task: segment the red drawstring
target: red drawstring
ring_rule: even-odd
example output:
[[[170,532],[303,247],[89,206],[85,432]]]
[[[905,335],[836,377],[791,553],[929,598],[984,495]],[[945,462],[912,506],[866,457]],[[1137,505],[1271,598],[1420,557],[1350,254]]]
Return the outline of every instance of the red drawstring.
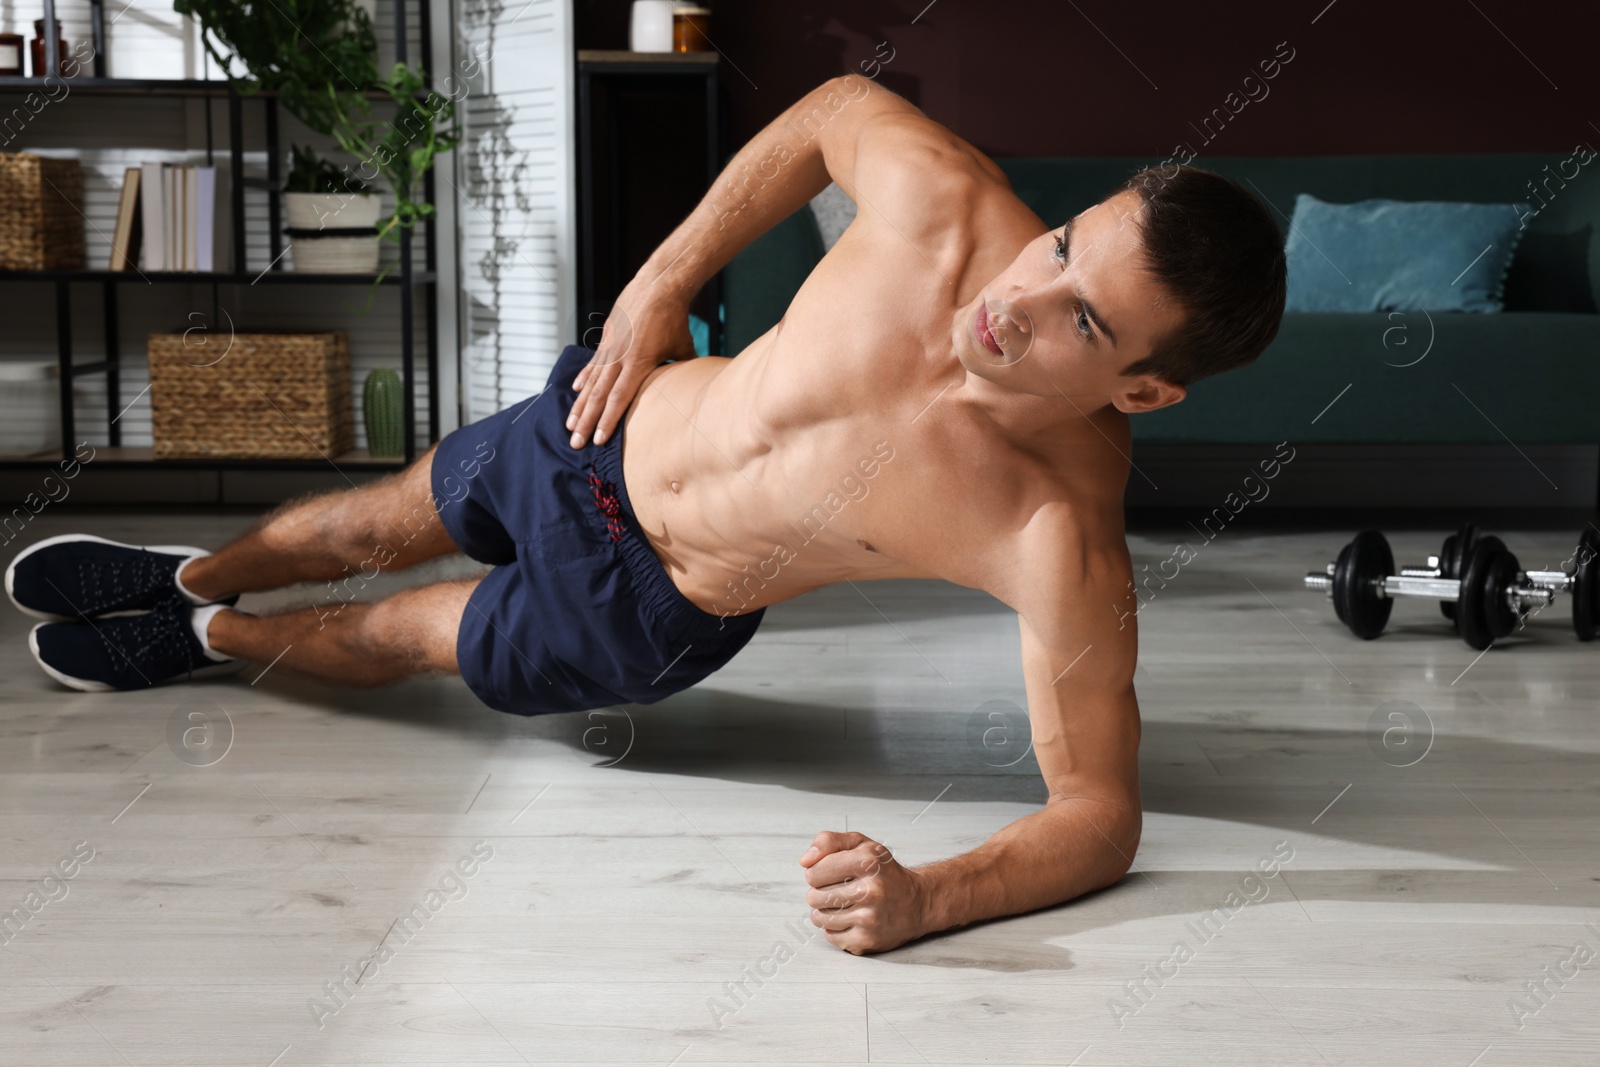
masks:
[[[616,493],[616,484],[601,479],[592,467],[587,474],[597,507],[606,517],[608,530],[613,541],[620,541],[624,529],[622,521],[622,505]]]

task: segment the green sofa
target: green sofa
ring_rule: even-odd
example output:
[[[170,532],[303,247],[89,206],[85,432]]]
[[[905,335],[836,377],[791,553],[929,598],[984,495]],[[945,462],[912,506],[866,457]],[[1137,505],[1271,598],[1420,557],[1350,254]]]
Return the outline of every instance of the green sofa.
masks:
[[[1198,383],[1184,403],[1133,419],[1134,440],[1145,443],[1502,443],[1600,444],[1600,249],[1593,237],[1600,211],[1600,160],[1580,166],[1565,154],[1304,157],[1201,157],[1194,161],[1256,188],[1274,207],[1285,235],[1296,193],[1305,192],[1334,203],[1373,198],[1531,203],[1530,182],[1546,205],[1529,223],[1512,262],[1504,313],[1287,313],[1274,344],[1250,367]],[[803,209],[748,247],[724,272],[725,351],[733,355],[775,323],[825,249],[813,216]],[[1019,196],[1051,226],[1096,201],[1149,160],[1128,157],[999,159]]]

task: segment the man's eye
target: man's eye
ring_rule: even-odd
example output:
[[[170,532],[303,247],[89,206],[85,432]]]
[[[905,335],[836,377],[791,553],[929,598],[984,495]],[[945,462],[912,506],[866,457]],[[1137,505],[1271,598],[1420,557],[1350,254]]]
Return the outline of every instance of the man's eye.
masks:
[[[1075,320],[1081,333],[1087,338],[1092,338],[1093,334],[1086,311],[1081,308]]]
[[[1061,236],[1056,236],[1054,243],[1054,254],[1057,259],[1064,262],[1065,260],[1065,245]]]

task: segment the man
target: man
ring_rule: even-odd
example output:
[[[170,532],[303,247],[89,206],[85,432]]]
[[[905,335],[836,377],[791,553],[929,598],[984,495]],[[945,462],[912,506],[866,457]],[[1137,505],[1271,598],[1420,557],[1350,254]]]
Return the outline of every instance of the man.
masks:
[[[1252,361],[1275,336],[1285,296],[1282,239],[1261,204],[1230,181],[1191,167],[1152,169],[1052,231],[1015,197],[995,163],[894,95],[852,75],[820,85],[744,147],[702,204],[655,253],[618,299],[597,352],[568,348],[539,396],[451,434],[409,469],[378,484],[288,504],[217,554],[168,545],[146,550],[75,536],[35,546],[11,564],[6,588],[25,611],[61,619],[35,628],[31,646],[48,673],[77,688],[132,688],[251,660],[343,685],[377,685],[424,672],[457,672],[486,704],[522,715],[656,700],[706,678],[749,640],[766,606],[842,579],[940,578],[988,592],[1017,611],[1033,741],[1049,801],[966,855],[910,870],[861,833],[820,833],[804,857],[814,919],[834,944],[856,953],[888,949],[933,931],[1059,903],[1122,878],[1139,843],[1138,712],[1133,685],[1138,627],[1122,605],[1132,581],[1121,507],[1130,447],[1128,416],[1179,402],[1192,381]],[[857,218],[804,284],[781,321],[735,359],[691,357],[685,313],[692,294],[754,237],[805,204],[832,180],[857,202]],[[262,618],[230,608],[236,594],[306,581],[350,583],[458,550],[494,568],[478,580],[415,587],[373,604],[345,601]]]

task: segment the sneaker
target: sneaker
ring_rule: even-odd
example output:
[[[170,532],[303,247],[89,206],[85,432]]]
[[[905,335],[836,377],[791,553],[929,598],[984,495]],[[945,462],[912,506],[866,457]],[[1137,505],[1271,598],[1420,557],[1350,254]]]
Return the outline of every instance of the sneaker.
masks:
[[[147,612],[93,620],[40,623],[29,634],[29,646],[40,666],[55,680],[71,688],[89,692],[141,689],[184,677],[192,679],[233,672],[244,666],[244,661],[222,658],[206,649],[195,631],[192,619],[195,608],[175,590]]]
[[[179,567],[190,560],[209,554],[206,550],[189,546],[134,546],[80,533],[48,538],[23,550],[14,558],[5,573],[5,589],[12,602],[26,614],[49,620],[76,620],[151,610],[164,595],[177,592],[186,602],[191,602],[174,580]],[[235,604],[239,598],[237,594],[210,603]]]

